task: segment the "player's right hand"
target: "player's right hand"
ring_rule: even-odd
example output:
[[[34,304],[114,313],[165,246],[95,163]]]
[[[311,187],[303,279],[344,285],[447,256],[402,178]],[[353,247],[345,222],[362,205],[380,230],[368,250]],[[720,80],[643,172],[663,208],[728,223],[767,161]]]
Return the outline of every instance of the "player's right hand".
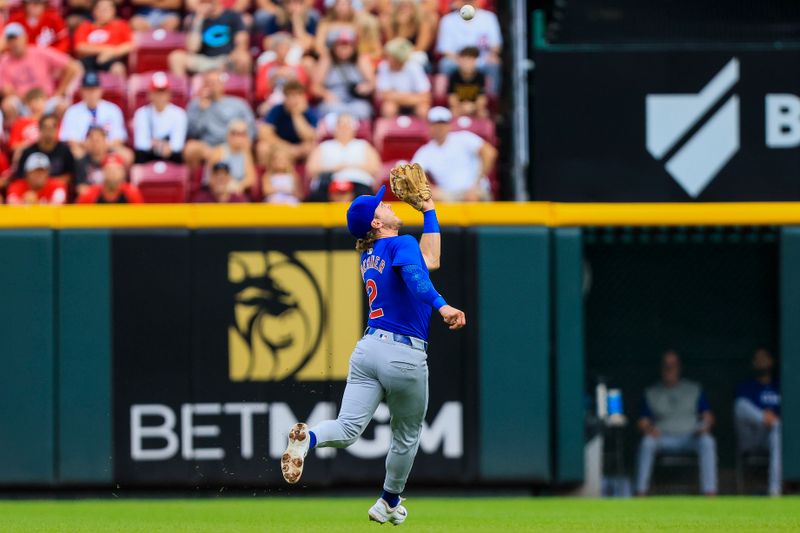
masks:
[[[465,326],[466,322],[465,312],[448,305],[440,307],[439,311],[444,320],[445,323],[449,325],[449,329],[456,330]]]

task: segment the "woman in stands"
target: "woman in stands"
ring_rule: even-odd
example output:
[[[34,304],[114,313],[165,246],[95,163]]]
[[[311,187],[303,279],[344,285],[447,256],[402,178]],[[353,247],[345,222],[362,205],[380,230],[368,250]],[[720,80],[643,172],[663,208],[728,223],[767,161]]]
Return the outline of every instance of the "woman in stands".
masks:
[[[312,80],[312,92],[323,101],[318,108],[321,115],[332,113],[347,113],[359,119],[371,119],[373,109],[370,100],[375,84],[373,68],[368,58],[360,58],[356,50],[356,36],[353,31],[343,29],[336,35],[330,56],[319,58]]]
[[[411,58],[424,66],[428,65],[429,61],[428,53],[433,45],[438,17],[425,12],[418,2],[414,0],[393,0],[391,9],[381,13],[381,20],[384,37],[387,42],[399,37],[409,40],[414,46],[414,53]]]
[[[315,40],[315,51],[320,58],[330,56],[331,49],[337,37],[342,30],[348,30],[358,36],[358,14],[353,6],[352,0],[335,0],[332,6],[328,8],[317,29]]]
[[[247,124],[241,120],[234,120],[229,123],[228,128],[226,142],[212,149],[206,168],[210,169],[220,162],[226,163],[231,176],[231,192],[246,194],[255,183],[256,173]],[[207,184],[209,175],[207,171],[205,180]]]

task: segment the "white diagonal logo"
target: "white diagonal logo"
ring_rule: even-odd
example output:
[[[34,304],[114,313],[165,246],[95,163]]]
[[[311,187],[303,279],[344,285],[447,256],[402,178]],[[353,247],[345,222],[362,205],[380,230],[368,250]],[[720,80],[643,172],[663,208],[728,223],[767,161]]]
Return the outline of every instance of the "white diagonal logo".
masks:
[[[665,161],[665,168],[690,196],[697,197],[739,150],[739,97],[733,94],[675,153]],[[651,94],[646,96],[646,146],[649,153],[660,162],[739,80],[739,60],[733,57],[725,66],[698,94]]]

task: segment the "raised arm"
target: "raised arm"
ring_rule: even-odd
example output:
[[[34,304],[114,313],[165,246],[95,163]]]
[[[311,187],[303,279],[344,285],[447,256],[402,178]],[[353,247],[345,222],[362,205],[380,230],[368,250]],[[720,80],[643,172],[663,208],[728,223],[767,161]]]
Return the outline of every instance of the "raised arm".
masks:
[[[424,229],[419,243],[422,254],[429,271],[437,270],[440,266],[441,246],[441,236],[435,209],[434,201],[431,199],[423,202]]]

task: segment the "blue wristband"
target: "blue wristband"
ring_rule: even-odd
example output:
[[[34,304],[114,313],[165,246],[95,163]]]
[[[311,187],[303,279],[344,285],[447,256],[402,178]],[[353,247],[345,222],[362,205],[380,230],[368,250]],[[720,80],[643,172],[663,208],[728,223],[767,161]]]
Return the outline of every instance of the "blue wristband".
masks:
[[[447,305],[445,299],[440,295],[434,300],[433,305],[434,309],[438,310],[439,309],[443,306]]]
[[[440,229],[438,221],[435,210],[432,209],[423,213],[424,218],[424,222],[423,233],[440,233]]]

